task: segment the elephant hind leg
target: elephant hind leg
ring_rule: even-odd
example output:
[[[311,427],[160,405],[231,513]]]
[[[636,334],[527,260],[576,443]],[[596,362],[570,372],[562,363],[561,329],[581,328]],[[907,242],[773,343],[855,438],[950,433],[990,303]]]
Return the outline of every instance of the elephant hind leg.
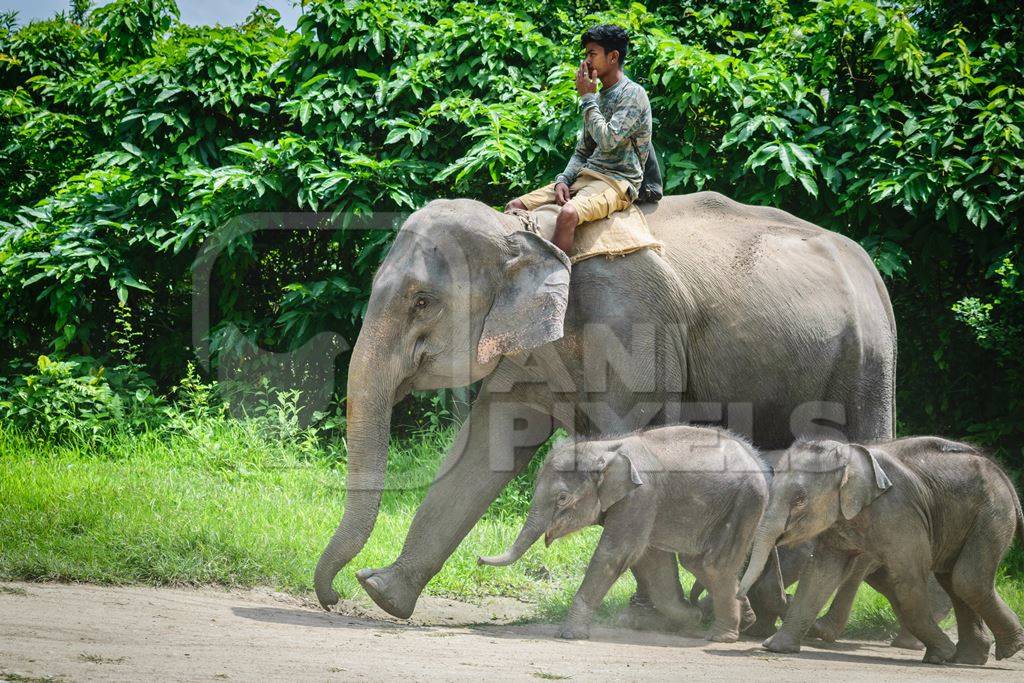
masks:
[[[649,598],[653,606],[659,613],[679,626],[686,628],[695,628],[700,625],[701,615],[699,609],[691,605],[686,599],[679,579],[677,558],[674,553],[648,548],[644,555],[632,568],[637,581],[638,591],[642,589]]]
[[[742,602],[735,597],[739,586],[738,578],[740,567],[735,564],[724,565],[707,562],[697,562],[692,564],[691,568],[697,580],[706,587],[712,603],[713,620],[706,636],[707,640],[719,642],[734,642],[738,640],[743,618],[751,618],[753,614],[748,602]]]
[[[637,587],[635,592],[631,597],[628,605],[617,617],[617,625],[624,628],[642,631],[650,631],[673,632],[679,629],[679,621],[666,616],[664,612],[656,608],[656,603],[649,584],[649,580],[643,568],[635,565],[629,569],[634,577]],[[678,582],[678,569],[676,569],[676,581]]]
[[[958,640],[953,661],[958,663],[978,665],[982,665],[987,662],[991,648],[992,640],[986,632],[980,615],[971,608],[963,599],[959,597],[954,589],[951,574],[936,574],[935,576],[939,583],[950,596],[955,614],[957,623]]]
[[[982,618],[994,635],[996,644],[996,658],[1001,660],[1009,657],[1024,648],[1024,629],[1015,613],[1009,608],[995,590],[995,574],[1001,554],[993,551],[991,534],[974,532],[965,544],[952,571],[951,583],[954,593]]]

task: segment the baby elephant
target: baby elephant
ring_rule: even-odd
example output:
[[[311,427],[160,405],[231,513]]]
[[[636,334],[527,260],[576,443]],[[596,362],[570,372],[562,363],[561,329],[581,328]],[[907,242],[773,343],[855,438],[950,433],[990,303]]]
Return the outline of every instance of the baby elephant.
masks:
[[[538,475],[537,487],[526,523],[511,549],[501,556],[480,558],[480,564],[503,566],[518,560],[543,533],[547,543],[595,523],[605,528],[560,633],[563,638],[587,638],[592,616],[615,581],[630,567],[657,611],[683,626],[695,627],[700,623],[700,610],[686,602],[679,581],[677,559],[707,588],[713,599],[714,621],[706,638],[724,643],[737,641],[742,617],[752,623],[754,616],[746,599],[736,599],[739,573],[749,553],[755,530],[769,499],[763,463],[750,444],[723,430],[680,426],[651,429],[608,440],[557,443]]]
[[[986,663],[991,642],[983,628],[983,621],[995,636],[997,660],[1009,657],[1024,647],[1024,631],[1019,620],[995,591],[995,573],[1016,532],[1024,542],[1024,518],[1016,491],[1000,468],[968,445],[933,437],[913,437],[870,445],[846,444],[833,441],[797,442],[776,469],[769,507],[758,529],[749,568],[742,581],[740,596],[752,584],[776,543],[789,546],[817,537],[815,551],[800,575],[797,592],[786,613],[781,629],[763,644],[769,651],[798,652],[802,637],[841,581],[852,575],[882,577],[875,585],[889,600],[903,625],[926,645],[925,662]],[[933,620],[928,598],[927,578],[932,572],[953,601],[959,640],[955,646]]]

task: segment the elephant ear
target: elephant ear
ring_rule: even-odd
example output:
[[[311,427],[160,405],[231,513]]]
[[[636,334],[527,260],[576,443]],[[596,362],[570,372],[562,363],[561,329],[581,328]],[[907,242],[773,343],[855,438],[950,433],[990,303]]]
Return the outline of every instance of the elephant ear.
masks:
[[[597,484],[598,495],[602,512],[608,509],[644,483],[632,460],[622,447],[616,449],[603,451],[596,454],[587,468],[598,473]]]
[[[516,231],[506,237],[510,256],[504,267],[504,280],[485,319],[477,351],[478,362],[484,364],[501,355],[507,355],[532,349],[562,337],[564,318],[567,304],[571,266],[568,257],[558,248],[543,238],[529,231]]]
[[[891,487],[892,483],[875,456],[868,448],[857,444],[851,444],[845,447],[845,456],[846,462],[840,485],[840,510],[845,519],[850,520],[857,516],[863,508],[871,503]]]

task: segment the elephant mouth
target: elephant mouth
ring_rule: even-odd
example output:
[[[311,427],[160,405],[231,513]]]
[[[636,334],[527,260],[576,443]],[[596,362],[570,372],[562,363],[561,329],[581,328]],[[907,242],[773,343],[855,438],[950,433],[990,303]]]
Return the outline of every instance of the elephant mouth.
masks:
[[[545,546],[547,547],[551,545],[554,541],[572,534],[580,529],[554,529],[554,528],[547,531],[544,536]]]
[[[786,530],[780,535],[776,541],[776,546],[790,547],[798,544],[806,540],[805,536],[794,530]]]
[[[395,405],[407,396],[413,389],[414,378],[410,377],[400,383],[395,390],[392,400],[392,405]]]

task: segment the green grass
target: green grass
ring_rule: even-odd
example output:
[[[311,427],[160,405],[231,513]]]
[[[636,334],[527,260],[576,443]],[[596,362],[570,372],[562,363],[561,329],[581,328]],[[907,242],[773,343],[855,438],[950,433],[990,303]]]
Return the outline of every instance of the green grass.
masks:
[[[208,420],[190,425],[190,429],[111,438],[98,447],[37,443],[0,428],[0,578],[9,579],[73,581],[113,584],[268,586],[299,594],[311,592],[313,566],[343,513],[345,474],[336,454],[307,445],[269,441],[256,423]],[[507,568],[478,567],[477,555],[499,553],[515,538],[528,504],[529,482],[520,481],[505,493],[469,535],[426,590],[431,594],[467,598],[494,595],[518,596],[539,603],[546,614],[566,609],[601,531],[594,527],[546,548],[540,543],[516,566]],[[386,566],[397,556],[415,511],[451,437],[443,432],[392,445],[389,463],[389,490],[385,493],[376,527],[367,545],[334,582],[344,598],[363,594],[352,573],[358,568]],[[633,589],[629,578],[621,580],[609,599],[624,602]]]
[[[269,439],[258,423],[206,419],[139,436],[114,436],[97,446],[44,444],[0,428],[0,579],[78,581],[108,584],[264,586],[310,596],[313,566],[343,512],[345,473],[337,452],[308,441]],[[518,564],[508,568],[478,567],[476,556],[502,551],[517,535],[533,488],[526,474],[508,488],[427,587],[430,594],[469,599],[490,595],[516,596],[537,603],[539,618],[559,619],[568,607],[601,531],[596,526],[546,547],[538,543]],[[389,485],[373,535],[363,551],[336,579],[335,585],[344,598],[363,594],[353,575],[355,568],[387,566],[398,554],[414,513],[451,438],[451,432],[436,432],[393,444],[389,464]],[[893,631],[895,622],[886,600],[865,586],[858,596],[848,633],[860,636],[880,636]],[[607,616],[624,606],[634,587],[628,573],[613,588],[602,611]],[[1024,584],[1001,576],[1001,594],[1019,614],[1024,606]]]

